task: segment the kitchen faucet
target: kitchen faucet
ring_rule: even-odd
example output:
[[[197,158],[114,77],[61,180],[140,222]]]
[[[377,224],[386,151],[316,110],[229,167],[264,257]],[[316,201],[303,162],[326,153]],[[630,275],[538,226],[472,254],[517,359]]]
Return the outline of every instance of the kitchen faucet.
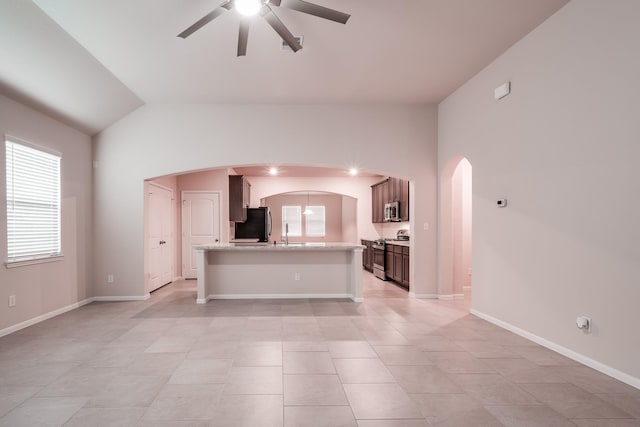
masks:
[[[289,230],[288,223],[285,223],[285,239],[284,241],[285,245],[288,245],[288,232]]]

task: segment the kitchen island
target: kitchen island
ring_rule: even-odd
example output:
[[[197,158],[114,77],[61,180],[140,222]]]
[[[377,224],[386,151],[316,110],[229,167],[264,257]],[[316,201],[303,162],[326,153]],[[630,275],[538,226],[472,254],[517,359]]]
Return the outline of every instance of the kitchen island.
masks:
[[[290,243],[273,245],[239,245],[231,244],[215,246],[199,246],[195,248],[197,253],[197,303],[204,304],[210,299],[300,298],[349,298],[356,302],[362,302],[362,262],[363,246],[345,243]]]

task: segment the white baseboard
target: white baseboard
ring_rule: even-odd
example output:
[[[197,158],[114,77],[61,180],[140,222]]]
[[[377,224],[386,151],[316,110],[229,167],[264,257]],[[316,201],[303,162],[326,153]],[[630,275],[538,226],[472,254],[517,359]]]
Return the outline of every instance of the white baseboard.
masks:
[[[438,295],[438,299],[447,300],[462,299],[464,298],[464,294],[450,294],[448,295]]]
[[[435,294],[418,294],[413,292],[409,292],[409,296],[410,298],[419,299],[438,299],[439,297],[439,295]]]
[[[207,296],[207,300],[216,299],[322,299],[320,298],[329,299],[344,299],[342,298],[354,299],[351,294],[212,294]]]
[[[95,301],[98,302],[108,302],[131,301],[142,301],[146,300],[150,298],[150,294],[148,293],[142,296],[99,296],[91,298],[91,302]]]
[[[91,297],[70,305],[66,306],[27,320],[0,330],[0,337],[4,336],[36,324],[85,305],[97,301],[101,302],[108,301],[143,301],[150,298],[150,293],[142,296],[107,296]]]
[[[636,388],[640,389],[640,378],[637,378],[583,355],[556,343],[545,339],[515,326],[474,309],[469,310],[474,315],[536,343],[541,345],[569,358],[581,363],[629,385]]]
[[[43,321],[67,312],[93,302],[93,298],[89,298],[73,304],[60,308],[44,314],[8,327],[0,330],[0,337],[4,336],[28,327]]]

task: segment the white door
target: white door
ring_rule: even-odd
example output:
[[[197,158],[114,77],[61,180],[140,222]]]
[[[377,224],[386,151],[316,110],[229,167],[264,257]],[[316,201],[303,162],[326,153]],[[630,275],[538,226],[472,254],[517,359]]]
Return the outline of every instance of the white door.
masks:
[[[173,193],[171,190],[151,184],[148,187],[148,228],[149,232],[148,239],[149,256],[150,292],[162,286],[171,282],[173,278],[173,232],[172,203]]]
[[[201,245],[217,245],[220,241],[220,193],[216,192],[194,192],[184,191],[182,198],[182,224],[183,230],[182,273],[183,277],[189,279],[195,279],[197,275],[197,270],[196,253],[193,247]]]

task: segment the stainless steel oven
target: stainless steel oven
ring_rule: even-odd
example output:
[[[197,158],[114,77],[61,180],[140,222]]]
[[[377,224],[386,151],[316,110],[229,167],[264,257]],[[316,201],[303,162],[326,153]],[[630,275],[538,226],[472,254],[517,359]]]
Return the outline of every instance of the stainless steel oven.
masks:
[[[382,280],[386,280],[385,265],[386,252],[386,247],[384,241],[376,241],[372,243],[373,259],[373,274],[377,277]]]

